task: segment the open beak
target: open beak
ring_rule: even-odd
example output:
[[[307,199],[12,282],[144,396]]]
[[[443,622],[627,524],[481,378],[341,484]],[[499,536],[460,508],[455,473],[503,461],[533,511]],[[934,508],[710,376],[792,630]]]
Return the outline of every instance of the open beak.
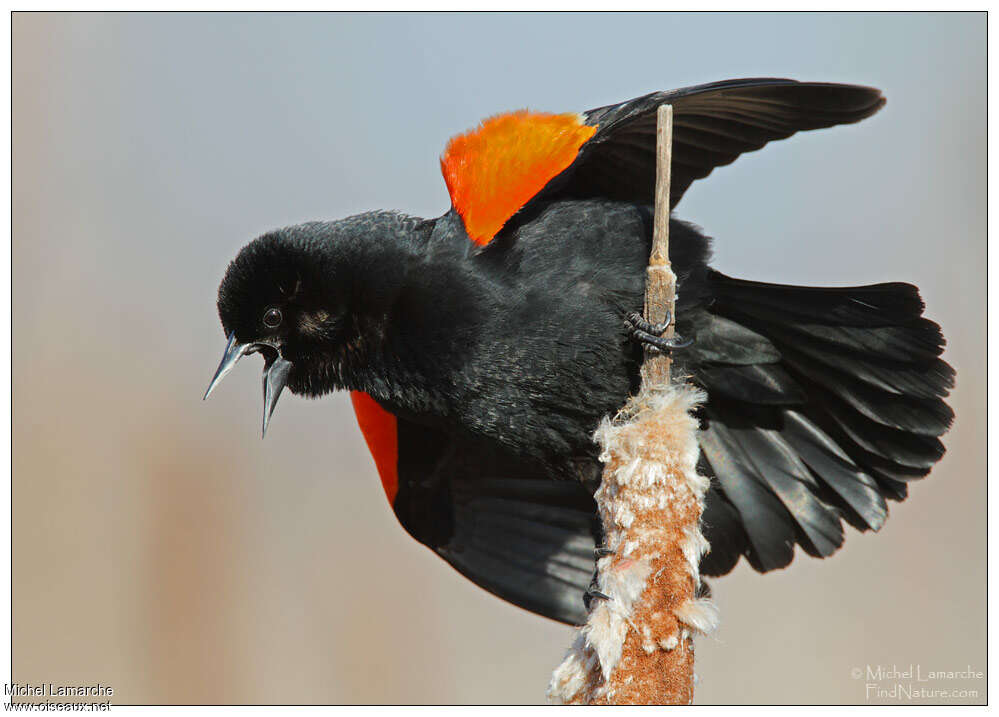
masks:
[[[281,356],[279,348],[273,344],[260,342],[242,344],[236,341],[234,331],[229,336],[223,357],[204,395],[206,400],[225,375],[229,373],[243,355],[258,352],[264,353],[265,359],[263,378],[264,409],[262,424],[262,435],[266,434],[269,421],[281,392],[287,383],[292,364]]]

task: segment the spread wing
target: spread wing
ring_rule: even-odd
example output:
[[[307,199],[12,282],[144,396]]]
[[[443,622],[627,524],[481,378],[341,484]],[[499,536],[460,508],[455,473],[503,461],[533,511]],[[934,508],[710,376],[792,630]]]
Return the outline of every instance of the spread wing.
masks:
[[[453,206],[463,219],[468,233],[475,243],[488,244],[511,218],[535,201],[597,197],[651,204],[654,197],[656,109],[663,103],[672,104],[674,120],[671,189],[671,206],[675,206],[692,182],[709,174],[714,168],[732,163],[740,154],[762,148],[767,142],[786,138],[797,132],[856,122],[875,113],[886,103],[880,91],[871,87],[825,83],[804,83],[783,79],[740,79],[653,93],[623,103],[590,110],[580,115],[555,115],[522,111],[490,118],[476,129],[452,139],[440,161]]]
[[[359,422],[372,449],[382,481],[397,518],[411,536],[428,546],[466,577],[496,595],[529,610],[563,622],[579,625],[585,618],[583,595],[589,584],[595,566],[594,547],[599,528],[595,502],[580,482],[553,480],[539,467],[508,455],[490,445],[454,437],[390,414],[362,393],[356,400]]]
[[[675,206],[694,180],[706,177],[714,168],[731,164],[740,154],[760,149],[769,142],[789,137],[798,132],[857,122],[876,113],[886,102],[881,92],[875,88],[833,83],[804,83],[785,79],[759,78],[726,81],[654,93],[620,104],[585,111],[586,123],[600,128],[581,154],[561,194],[580,198],[597,196],[652,204],[654,196],[656,111],[661,104],[673,105],[673,141],[671,167],[671,208]]]

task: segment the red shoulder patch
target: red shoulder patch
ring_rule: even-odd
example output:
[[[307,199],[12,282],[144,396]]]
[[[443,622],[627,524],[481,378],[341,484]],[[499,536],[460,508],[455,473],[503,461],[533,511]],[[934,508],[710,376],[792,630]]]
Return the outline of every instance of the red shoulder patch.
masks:
[[[382,484],[389,502],[393,504],[398,491],[398,438],[396,417],[382,407],[365,392],[351,391],[351,400],[360,428],[375,462]]]
[[[572,164],[581,146],[592,137],[597,127],[584,125],[581,115],[536,113],[523,110],[493,117],[483,121],[477,129],[450,139],[441,160],[442,172],[454,207],[462,218],[469,236],[479,245],[488,244],[509,218],[528,202],[553,178]]]

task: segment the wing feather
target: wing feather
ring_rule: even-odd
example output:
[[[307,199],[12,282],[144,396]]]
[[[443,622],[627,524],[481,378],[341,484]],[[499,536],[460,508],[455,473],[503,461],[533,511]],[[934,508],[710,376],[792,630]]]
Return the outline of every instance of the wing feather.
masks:
[[[710,174],[713,169],[733,163],[741,155],[802,131],[861,121],[880,109],[885,101],[878,89],[832,83],[804,83],[783,79],[766,78],[733,80],[653,93],[619,104],[590,110],[581,115],[520,111],[488,118],[478,128],[451,139],[440,161],[454,210],[461,216],[470,239],[480,245],[488,244],[517,213],[533,202],[596,197],[650,204],[654,197],[656,154],[656,110],[662,103],[672,104],[674,112],[672,159],[671,206],[675,206],[692,182]]]

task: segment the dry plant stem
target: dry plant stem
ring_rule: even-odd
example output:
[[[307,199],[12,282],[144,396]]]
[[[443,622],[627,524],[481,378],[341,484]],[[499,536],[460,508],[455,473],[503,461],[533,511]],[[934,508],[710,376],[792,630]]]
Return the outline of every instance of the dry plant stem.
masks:
[[[597,585],[610,599],[597,602],[562,663],[553,674],[548,696],[555,701],[577,704],[689,704],[693,698],[694,667],[692,633],[710,631],[718,618],[711,603],[695,596],[700,583],[699,563],[708,546],[699,529],[708,480],[697,474],[697,423],[690,413],[704,398],[702,393],[684,382],[670,384],[670,362],[667,354],[647,353],[642,368],[642,389],[613,420],[605,418],[595,436],[602,449],[603,479],[595,496],[604,529],[605,546],[614,552],[598,561]],[[670,106],[659,107],[657,135],[658,163],[654,233],[647,280],[645,319],[660,324],[673,313],[675,279],[668,260],[669,174],[672,116]]]
[[[670,156],[672,141],[672,106],[663,104],[657,110],[657,171],[655,193],[655,208],[652,245],[647,273],[645,300],[645,319],[652,323],[660,324],[673,314],[675,299],[675,276],[672,271],[669,258],[669,233],[671,166]],[[666,386],[670,379],[670,355],[646,348],[642,371],[643,386]],[[670,322],[663,338],[674,337],[674,323]]]

